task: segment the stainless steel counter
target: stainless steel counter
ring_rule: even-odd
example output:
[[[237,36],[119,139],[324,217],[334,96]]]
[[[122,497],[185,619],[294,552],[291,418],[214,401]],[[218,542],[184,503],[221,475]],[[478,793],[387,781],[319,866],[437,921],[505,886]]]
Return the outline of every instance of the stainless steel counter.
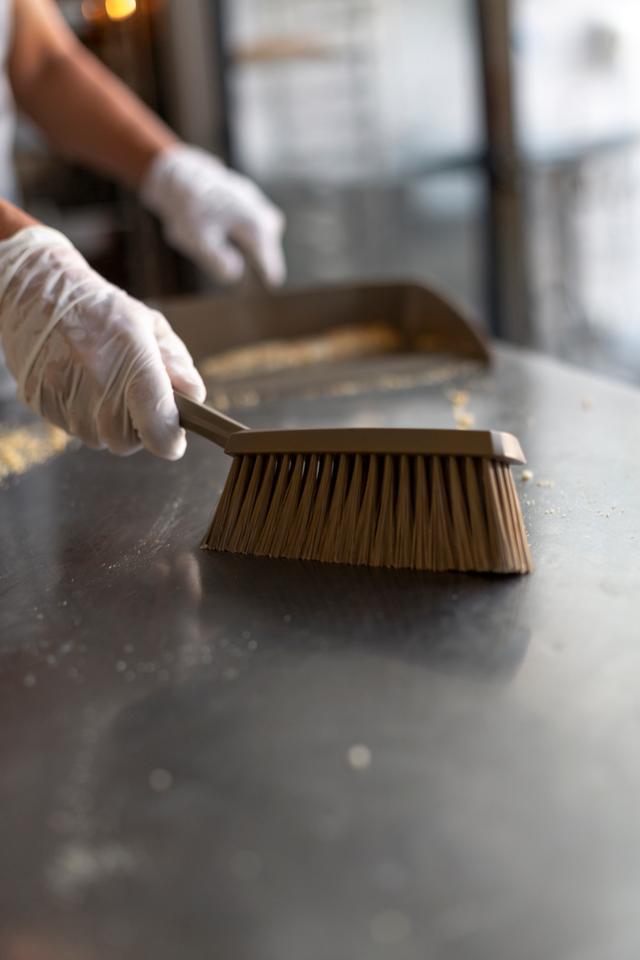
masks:
[[[519,485],[538,570],[526,579],[403,574],[206,554],[197,548],[227,471],[225,457],[196,437],[183,461],[169,466],[143,454],[125,461],[82,449],[0,485],[0,957],[4,960],[392,960],[635,960],[640,951],[640,764],[640,625],[640,394],[531,355],[501,348],[495,372],[474,372],[431,387],[322,400],[278,401],[240,413],[251,425],[335,423],[452,424],[445,388],[468,388],[478,425],[510,430],[520,437],[536,477]],[[18,418],[17,406],[0,406],[5,422]]]

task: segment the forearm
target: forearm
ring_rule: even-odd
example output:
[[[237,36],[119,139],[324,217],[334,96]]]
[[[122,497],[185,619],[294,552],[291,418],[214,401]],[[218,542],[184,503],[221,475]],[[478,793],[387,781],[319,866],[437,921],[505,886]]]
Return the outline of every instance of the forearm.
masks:
[[[168,240],[179,250],[223,282],[236,282],[242,274],[246,256],[257,265],[267,283],[275,285],[284,282],[285,266],[282,244],[284,216],[253,183],[232,171],[204,151],[180,143],[178,138],[138,99],[81,46],[64,21],[54,0],[13,0],[14,26],[9,62],[9,74],[16,101],[60,151],[137,189],[144,205],[161,219]]]
[[[17,103],[43,132],[50,143],[63,154],[134,188],[139,186],[151,162],[158,152],[176,142],[176,136],[122,83],[76,41],[48,0],[17,0],[16,29],[10,65],[10,74]]]
[[[34,225],[38,222],[22,210],[7,201],[0,199],[0,241],[6,240],[22,229]]]
[[[20,104],[45,134],[50,143],[65,155],[137,189],[155,155],[178,139],[135,96],[97,61],[81,50],[54,60],[49,66],[38,93],[31,102]]]

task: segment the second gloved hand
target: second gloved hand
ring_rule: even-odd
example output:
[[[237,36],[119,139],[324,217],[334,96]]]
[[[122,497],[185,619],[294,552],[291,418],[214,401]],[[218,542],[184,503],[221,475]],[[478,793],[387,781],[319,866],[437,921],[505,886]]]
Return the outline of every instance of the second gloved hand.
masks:
[[[184,344],[172,330],[165,318],[100,277],[62,234],[40,225],[23,229],[0,244],[0,334],[7,363],[17,381],[19,397],[43,417],[95,448],[105,448],[125,456],[143,446],[158,456],[175,461],[184,453],[186,442],[173,396],[173,387],[201,402],[205,396],[205,387]]]
[[[284,217],[252,181],[232,171],[207,152],[184,144],[178,144],[156,155],[141,187],[141,200],[161,218],[168,241],[205,270],[223,282],[235,282],[243,275],[245,263],[243,255],[248,255],[260,271],[265,281],[271,285],[280,285],[284,280],[286,271],[282,243]]]

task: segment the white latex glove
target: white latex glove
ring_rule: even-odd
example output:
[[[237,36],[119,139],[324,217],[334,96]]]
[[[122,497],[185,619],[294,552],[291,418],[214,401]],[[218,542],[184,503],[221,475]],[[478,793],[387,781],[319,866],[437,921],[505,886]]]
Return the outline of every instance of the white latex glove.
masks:
[[[162,152],[154,159],[142,185],[140,195],[144,204],[159,216],[163,223],[166,238],[175,248],[192,259],[204,270],[223,282],[235,282],[242,276],[245,264],[243,253],[248,255],[258,268],[267,284],[278,285],[284,281],[286,271],[282,243],[284,217],[252,181],[230,170],[214,157],[203,150],[183,144],[179,144]]]
[[[93,270],[65,236],[47,227],[31,226],[0,243],[0,334],[9,368],[18,382],[18,396],[38,413],[95,449],[106,448],[119,455],[129,455],[143,446],[156,455],[171,460],[181,458],[187,444],[172,393],[172,386],[197,400],[205,399],[205,388],[183,343],[174,333],[165,318],[106,281]]]

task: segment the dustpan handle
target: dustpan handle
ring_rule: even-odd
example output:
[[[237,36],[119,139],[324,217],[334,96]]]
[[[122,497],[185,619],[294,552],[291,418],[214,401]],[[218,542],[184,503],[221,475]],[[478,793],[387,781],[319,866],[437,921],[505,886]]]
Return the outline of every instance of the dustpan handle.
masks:
[[[174,390],[174,396],[179,413],[181,426],[210,440],[224,448],[232,435],[248,429],[246,425],[240,423],[212,408],[205,404],[198,403]]]

